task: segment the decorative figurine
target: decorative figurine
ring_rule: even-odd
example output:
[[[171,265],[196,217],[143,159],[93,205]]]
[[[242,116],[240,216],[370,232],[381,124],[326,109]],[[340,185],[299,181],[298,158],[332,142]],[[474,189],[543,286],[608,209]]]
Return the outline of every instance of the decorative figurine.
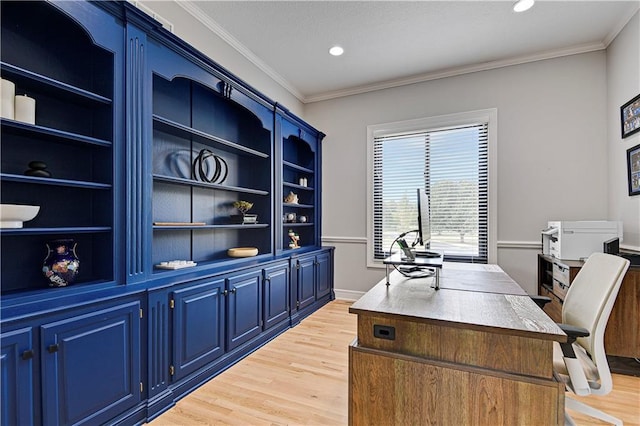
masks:
[[[202,149],[195,158],[192,165],[192,174],[194,179],[200,179],[200,181],[216,184],[221,184],[226,180],[228,173],[228,166],[225,160],[208,149]],[[209,161],[210,157],[213,161],[213,165]]]
[[[31,161],[28,165],[29,169],[23,173],[28,176],[43,177],[51,177],[51,173],[46,170],[47,166],[46,162],[38,161]]]
[[[291,190],[288,195],[285,197],[284,202],[290,204],[298,204],[298,196],[294,193]]]
[[[290,238],[289,248],[293,249],[301,247],[299,245],[300,236],[296,233],[292,231],[294,230],[288,230],[288,235]]]

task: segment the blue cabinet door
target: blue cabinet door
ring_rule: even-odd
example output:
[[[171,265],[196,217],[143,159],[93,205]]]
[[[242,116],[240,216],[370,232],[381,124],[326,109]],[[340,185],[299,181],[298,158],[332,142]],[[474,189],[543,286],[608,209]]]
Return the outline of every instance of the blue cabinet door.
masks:
[[[264,328],[265,330],[275,325],[288,318],[289,314],[289,266],[287,262],[269,267],[264,269]]]
[[[140,301],[134,301],[81,314],[41,326],[41,332],[43,420],[43,424],[75,424],[81,422],[96,424],[106,422],[139,403],[141,399],[140,360]]]
[[[249,272],[227,278],[228,299],[227,336],[228,350],[231,350],[248,341],[262,332],[262,269]]]
[[[316,296],[315,259],[314,255],[299,258],[297,262],[297,282],[298,304],[298,309],[301,309],[315,302]]]
[[[332,270],[331,257],[329,252],[322,252],[316,256],[317,276],[317,289],[316,294],[317,300],[331,293],[331,284]]]
[[[174,373],[172,380],[177,381],[196,370],[210,363],[225,353],[224,330],[225,307],[224,300],[225,278],[216,278],[206,282],[173,292],[173,357]]]
[[[34,424],[34,401],[33,382],[35,349],[33,348],[32,329],[30,327],[4,333],[0,336],[2,343],[2,348],[0,356],[0,376],[2,400],[0,413],[2,426]]]

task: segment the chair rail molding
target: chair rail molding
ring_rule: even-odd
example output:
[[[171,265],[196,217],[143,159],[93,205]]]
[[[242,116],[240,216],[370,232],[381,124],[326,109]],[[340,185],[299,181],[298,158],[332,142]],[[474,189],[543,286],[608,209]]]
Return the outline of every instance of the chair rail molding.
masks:
[[[359,237],[337,236],[322,236],[321,239],[323,243],[327,243],[329,244],[333,243],[356,244],[367,244],[367,237]]]
[[[542,243],[539,241],[511,240],[499,240],[497,243],[497,249],[533,249],[542,250]],[[329,244],[335,243],[338,244],[367,244],[367,237],[338,236],[322,236],[322,242]]]
[[[525,249],[538,250],[542,250],[542,243],[539,241],[528,241],[506,240],[498,240],[497,243],[497,249]]]

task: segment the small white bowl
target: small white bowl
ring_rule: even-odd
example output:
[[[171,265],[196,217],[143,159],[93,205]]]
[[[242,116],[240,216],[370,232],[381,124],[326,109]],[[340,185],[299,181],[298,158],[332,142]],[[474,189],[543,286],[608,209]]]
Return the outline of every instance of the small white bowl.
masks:
[[[8,204],[0,204],[0,228],[23,228],[23,222],[33,220],[39,211],[40,207],[41,206]]]

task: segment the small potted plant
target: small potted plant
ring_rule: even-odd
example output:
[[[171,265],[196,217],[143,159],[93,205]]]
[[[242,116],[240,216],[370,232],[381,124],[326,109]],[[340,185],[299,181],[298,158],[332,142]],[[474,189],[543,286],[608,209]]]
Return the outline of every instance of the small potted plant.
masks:
[[[248,214],[247,212],[253,207],[253,203],[246,201],[242,200],[238,200],[233,203],[233,207],[239,211],[241,215],[240,214],[241,224],[253,224],[257,223],[257,214]]]

